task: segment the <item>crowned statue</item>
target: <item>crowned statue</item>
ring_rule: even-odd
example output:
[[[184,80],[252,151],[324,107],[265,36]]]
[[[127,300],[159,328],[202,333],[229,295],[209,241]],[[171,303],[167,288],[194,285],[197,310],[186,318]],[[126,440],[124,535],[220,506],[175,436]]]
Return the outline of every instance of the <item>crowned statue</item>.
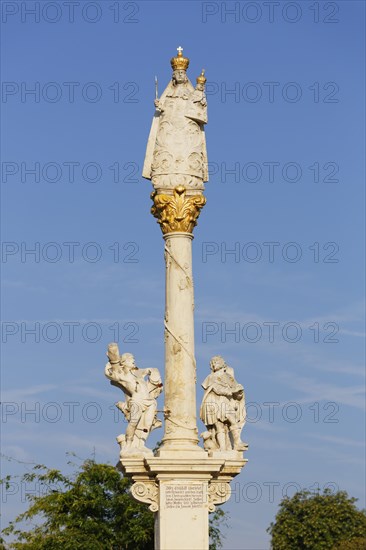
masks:
[[[145,179],[150,179],[156,191],[163,191],[172,190],[178,186],[183,186],[187,189],[202,191],[204,187],[204,182],[208,181],[208,166],[204,126],[207,122],[207,103],[205,93],[205,86],[206,80],[203,69],[197,80],[196,88],[194,88],[187,76],[186,72],[189,65],[189,59],[183,56],[183,49],[179,47],[177,56],[171,59],[171,65],[173,70],[172,79],[159,99],[156,92],[155,105],[156,109],[149,136],[142,175]]]

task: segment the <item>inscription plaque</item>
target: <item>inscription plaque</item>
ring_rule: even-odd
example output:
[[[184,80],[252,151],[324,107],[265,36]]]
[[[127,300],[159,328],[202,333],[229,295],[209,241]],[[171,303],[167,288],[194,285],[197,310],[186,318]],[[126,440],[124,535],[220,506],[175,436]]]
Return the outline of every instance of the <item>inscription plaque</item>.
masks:
[[[204,487],[200,484],[168,484],[165,486],[166,508],[182,509],[186,508],[190,509],[195,508],[202,508],[206,502],[206,498],[204,498]]]

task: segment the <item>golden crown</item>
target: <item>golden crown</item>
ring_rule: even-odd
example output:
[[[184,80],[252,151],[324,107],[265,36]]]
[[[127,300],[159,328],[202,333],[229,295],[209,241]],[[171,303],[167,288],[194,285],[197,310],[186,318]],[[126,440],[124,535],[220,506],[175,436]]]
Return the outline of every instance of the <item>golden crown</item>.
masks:
[[[182,46],[177,48],[178,54],[177,56],[172,58],[171,61],[171,65],[174,71],[175,70],[184,70],[186,71],[189,65],[189,59],[184,57],[183,56],[183,50]]]
[[[196,79],[197,84],[201,84],[205,85],[205,84],[207,80],[204,75],[205,75],[205,69],[202,69],[201,73]]]

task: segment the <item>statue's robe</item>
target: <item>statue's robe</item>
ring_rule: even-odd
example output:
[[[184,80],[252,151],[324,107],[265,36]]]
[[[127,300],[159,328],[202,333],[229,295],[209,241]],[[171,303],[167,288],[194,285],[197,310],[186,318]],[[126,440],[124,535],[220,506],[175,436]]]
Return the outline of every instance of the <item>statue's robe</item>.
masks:
[[[173,188],[181,184],[187,188],[203,188],[203,182],[208,181],[208,166],[204,126],[207,121],[207,107],[202,105],[197,99],[198,91],[193,88],[189,81],[184,84],[174,86],[171,81],[160,98],[163,111],[157,110],[154,116],[148,141],[142,176],[151,180],[155,188]]]

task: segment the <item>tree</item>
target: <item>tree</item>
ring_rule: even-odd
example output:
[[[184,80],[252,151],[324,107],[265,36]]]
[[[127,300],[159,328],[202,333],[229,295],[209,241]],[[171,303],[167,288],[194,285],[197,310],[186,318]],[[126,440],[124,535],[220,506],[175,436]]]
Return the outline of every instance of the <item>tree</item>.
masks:
[[[355,506],[356,498],[350,498],[344,490],[333,493],[327,488],[323,493],[314,494],[306,490],[298,492],[291,498],[287,497],[282,500],[275,520],[267,530],[272,536],[271,544],[274,550],[362,550],[366,548],[361,541],[365,541],[366,533],[366,514],[364,510],[360,510]]]
[[[366,538],[364,537],[360,538],[358,537],[348,541],[343,541],[332,548],[332,550],[366,550]]]
[[[34,483],[38,489],[37,494],[27,495],[30,502],[30,507],[7,526],[2,532],[5,537],[11,536],[14,540],[8,544],[7,548],[27,550],[152,550],[154,546],[154,518],[147,506],[136,501],[130,494],[131,481],[122,475],[111,465],[97,463],[93,460],[86,460],[70,475],[65,475],[58,470],[48,468],[42,465],[36,465],[20,478],[23,483]],[[219,526],[226,521],[226,513],[218,508],[210,521],[211,550],[216,550],[222,547],[222,537]],[[10,475],[1,481],[7,486],[13,481]]]

